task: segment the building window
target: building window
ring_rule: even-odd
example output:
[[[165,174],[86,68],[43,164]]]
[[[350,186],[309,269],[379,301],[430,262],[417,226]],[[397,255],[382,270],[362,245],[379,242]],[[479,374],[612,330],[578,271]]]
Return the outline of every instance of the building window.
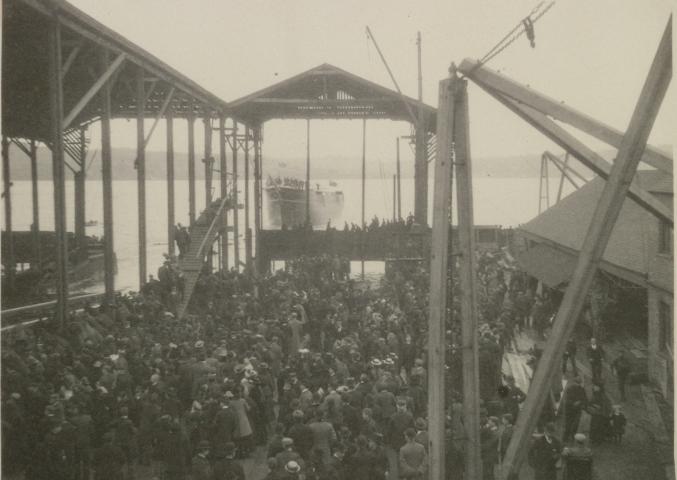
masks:
[[[671,305],[663,301],[659,301],[659,318],[660,332],[659,345],[661,350],[672,352],[674,339],[673,338],[673,326],[672,309]]]
[[[659,226],[658,253],[672,255],[673,249],[673,230],[671,226],[666,222],[660,220]]]

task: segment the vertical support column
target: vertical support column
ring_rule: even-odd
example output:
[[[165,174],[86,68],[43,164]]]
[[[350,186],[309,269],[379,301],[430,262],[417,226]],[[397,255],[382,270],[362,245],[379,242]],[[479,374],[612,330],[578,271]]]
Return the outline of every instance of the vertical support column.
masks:
[[[239,209],[238,182],[239,178],[238,171],[238,123],[233,118],[233,133],[232,156],[232,161],[233,165],[232,170],[232,185],[233,239],[234,267],[239,273],[240,267],[240,254],[239,223]]]
[[[104,236],[104,280],[106,305],[113,306],[115,298],[115,287],[114,278],[115,270],[113,212],[112,167],[112,154],[110,124],[111,108],[111,82],[106,82],[101,90],[101,136],[102,146],[101,150],[102,164]],[[102,67],[106,69],[109,63],[108,52],[104,51],[102,55]]]
[[[307,226],[311,226],[310,198],[310,119],[307,119],[307,126],[306,159],[306,193],[305,205],[306,209],[305,221]]]
[[[445,480],[445,421],[446,417],[445,408],[445,326],[448,288],[447,281],[448,270],[447,265],[451,210],[450,206],[452,178],[452,138],[454,115],[454,106],[452,93],[453,79],[446,79],[439,82],[439,94],[437,118],[438,152],[435,169],[430,279],[428,350],[428,385],[429,465],[428,470],[430,480]]]
[[[364,253],[366,233],[365,203],[366,197],[365,192],[366,194],[366,119],[363,119],[363,127],[362,158],[362,171],[361,198],[362,202],[361,209],[361,221],[362,229],[361,234],[362,238],[361,245],[361,276],[364,280]]]
[[[461,255],[459,261],[459,277],[462,331],[463,391],[463,408],[466,439],[465,456],[465,468],[468,478],[482,478],[481,448],[479,422],[479,386],[478,333],[476,283],[475,239],[472,194],[472,168],[470,146],[467,88],[467,80],[454,79],[455,88],[454,95],[454,127],[455,163],[457,190],[459,248]]]
[[[173,107],[170,102],[166,111],[166,151],[167,197],[167,210],[168,232],[168,254],[171,256],[175,255],[175,210],[174,157],[173,122]]]
[[[144,127],[145,115],[145,99],[144,72],[142,67],[139,66],[136,77],[136,87],[137,157],[136,163],[137,173],[138,218],[138,251],[139,273],[139,288],[143,287],[147,280],[146,208],[145,146],[145,131]]]
[[[39,208],[39,190],[38,181],[37,158],[37,146],[35,140],[30,140],[29,151],[31,170],[32,196],[32,232],[33,254],[36,263],[33,266],[39,270],[42,268],[42,258],[39,231],[40,233]]]
[[[396,158],[397,180],[397,218],[398,220],[402,219],[401,204],[401,176],[400,153],[400,138],[399,135],[396,139]]]
[[[262,225],[261,212],[261,195],[262,187],[261,182],[262,178],[261,174],[260,141],[260,125],[255,125],[253,132],[254,156],[254,213],[255,247],[256,265],[257,273],[261,271],[262,266],[261,259],[262,257],[260,247],[260,234]]]
[[[397,218],[397,174],[393,175],[393,212],[392,216],[393,222],[396,222]]]
[[[74,202],[75,238],[77,247],[80,249],[85,249],[85,227],[86,207],[85,196],[86,164],[86,131],[87,127],[83,126],[79,130],[79,163],[80,169],[74,173]]]
[[[557,371],[567,342],[573,332],[576,320],[581,312],[599,264],[625,200],[645,148],[647,140],[672,77],[672,18],[670,17],[641,93],[630,120],[628,128],[621,142],[617,156],[591,219],[572,277],[554,321],[552,330],[532,380],[528,394],[516,423],[504,460],[500,476],[501,480],[507,480],[511,473],[519,471],[520,466],[526,455],[531,435],[550,390],[551,380]]]
[[[13,292],[15,284],[15,270],[16,266],[14,252],[14,243],[12,225],[11,185],[9,150],[9,142],[7,137],[3,134],[2,139],[2,158],[3,180],[4,209],[5,211],[5,233],[7,236],[7,251],[2,253],[7,257],[4,262],[8,289]]]
[[[220,168],[220,195],[223,200],[228,196],[227,173],[227,168],[226,147],[227,141],[225,131],[225,116],[219,115],[219,146]],[[227,205],[223,216],[223,230],[220,236],[220,259],[219,268],[225,270],[229,270],[228,245],[228,209],[231,205]]]
[[[250,204],[249,169],[250,157],[249,158],[250,147],[250,130],[248,125],[245,125],[244,162],[244,174],[245,178],[244,187],[244,192],[245,198],[244,205],[245,227],[245,246],[246,264],[248,269],[251,269],[252,257],[252,252],[250,220]]]
[[[56,305],[55,316],[62,330],[67,319],[68,303],[68,280],[67,276],[68,264],[68,255],[66,221],[65,180],[63,128],[63,92],[61,74],[62,57],[61,40],[61,28],[58,16],[54,14],[50,27],[49,44],[49,78],[51,121],[52,163],[53,169],[55,226],[56,246]]]
[[[426,135],[423,118],[418,120],[415,131],[415,196],[414,215],[416,223],[423,225],[427,225],[427,192],[428,168],[426,150]]]
[[[205,179],[205,209],[212,203],[212,164],[213,160],[212,155],[212,138],[211,115],[210,111],[205,109],[204,120],[204,155]]]
[[[188,188],[189,192],[188,196],[189,208],[189,224],[191,228],[194,225],[196,217],[196,201],[195,168],[195,156],[194,133],[194,126],[195,118],[193,108],[194,108],[193,99],[191,99],[189,105],[189,113],[187,119],[188,152]]]

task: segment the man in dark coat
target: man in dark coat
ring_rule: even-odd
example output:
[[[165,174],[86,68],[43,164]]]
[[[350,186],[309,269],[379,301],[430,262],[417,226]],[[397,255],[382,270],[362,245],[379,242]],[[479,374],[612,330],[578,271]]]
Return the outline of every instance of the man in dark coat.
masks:
[[[555,436],[555,425],[549,422],[546,426],[543,436],[535,440],[529,452],[529,462],[534,470],[534,480],[557,480],[557,464],[560,458],[562,450],[562,444]]]
[[[626,356],[624,351],[621,350],[618,355],[616,359],[612,362],[612,368],[615,374],[617,379],[618,387],[622,401],[626,401],[625,388],[631,369],[631,366],[629,361]]]
[[[587,406],[587,395],[583,386],[582,387],[580,377],[577,377],[568,383],[563,393],[564,431],[563,440],[566,442],[572,439],[577,430],[581,415],[582,410]]]
[[[226,444],[233,441],[238,423],[238,418],[236,413],[229,405],[227,399],[223,398],[220,403],[220,408],[214,418],[212,434],[212,446],[214,453],[220,455]]]
[[[414,419],[412,414],[407,409],[406,400],[401,398],[397,400],[397,411],[391,415],[388,421],[386,433],[387,432],[386,443],[397,453],[406,442],[405,435],[406,430],[414,427]]]
[[[592,377],[593,383],[602,383],[602,365],[605,354],[601,346],[597,344],[596,340],[594,337],[590,339],[590,344],[588,347],[587,352],[588,360],[589,360],[592,372]]]
[[[234,443],[227,442],[221,452],[216,454],[216,459],[213,466],[213,476],[214,480],[245,480],[245,475],[243,467],[235,459],[235,452],[236,448]]]
[[[306,461],[310,459],[310,454],[314,441],[312,429],[306,424],[304,422],[304,413],[300,410],[295,410],[292,415],[294,422],[287,433],[288,437],[292,439],[297,451]]]

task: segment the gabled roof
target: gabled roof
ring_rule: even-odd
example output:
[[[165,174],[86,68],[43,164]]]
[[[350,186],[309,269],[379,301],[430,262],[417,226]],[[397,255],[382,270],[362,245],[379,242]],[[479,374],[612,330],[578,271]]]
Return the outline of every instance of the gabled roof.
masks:
[[[241,118],[259,122],[275,118],[330,118],[334,119],[377,118],[411,121],[407,106],[416,114],[422,109],[428,131],[435,131],[436,109],[410,97],[401,95],[397,92],[329,64],[325,63],[287,79],[229,103],[229,111]]]
[[[595,208],[601,196],[605,181],[597,177],[544,212],[519,228],[529,236],[535,237],[576,252],[580,251]],[[603,257],[603,265],[618,268],[637,278],[645,278],[648,273],[649,261],[652,255],[648,248],[648,235],[657,219],[630,199],[626,198]],[[650,171],[637,171],[636,178],[638,184],[648,191],[652,191],[656,188],[663,188],[666,176],[672,182],[672,176],[656,170]]]

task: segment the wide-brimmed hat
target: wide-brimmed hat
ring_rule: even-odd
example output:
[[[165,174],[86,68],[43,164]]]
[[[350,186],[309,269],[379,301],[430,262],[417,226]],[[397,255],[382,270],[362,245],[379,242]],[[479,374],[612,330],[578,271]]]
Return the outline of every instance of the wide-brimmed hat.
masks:
[[[285,471],[292,474],[299,473],[301,469],[300,465],[295,461],[294,462],[293,460],[288,462],[285,466]]]

